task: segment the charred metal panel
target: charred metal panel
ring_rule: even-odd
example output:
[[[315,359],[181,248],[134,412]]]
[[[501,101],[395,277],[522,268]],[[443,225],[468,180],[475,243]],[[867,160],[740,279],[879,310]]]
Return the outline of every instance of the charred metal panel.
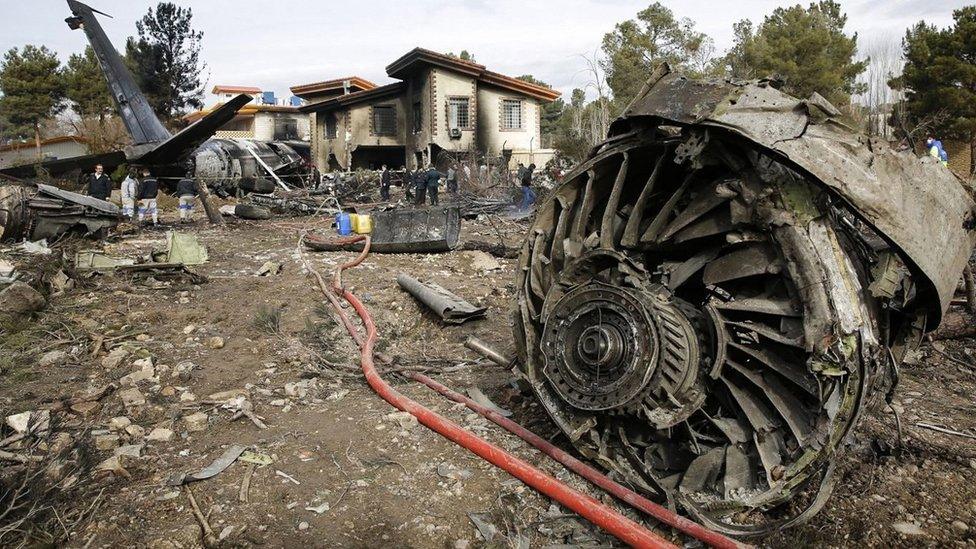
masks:
[[[461,218],[458,206],[418,209],[398,209],[373,213],[373,231],[371,235],[371,251],[382,253],[441,253],[450,251],[456,248],[459,242]],[[361,243],[351,245],[337,244],[331,238],[310,234],[305,237],[305,245],[311,249],[322,251],[361,250]]]
[[[487,314],[487,307],[479,307],[472,304],[437,284],[430,282],[422,282],[401,272],[396,278],[398,285],[438,315],[444,322],[452,324],[460,324],[470,320],[482,318]]]

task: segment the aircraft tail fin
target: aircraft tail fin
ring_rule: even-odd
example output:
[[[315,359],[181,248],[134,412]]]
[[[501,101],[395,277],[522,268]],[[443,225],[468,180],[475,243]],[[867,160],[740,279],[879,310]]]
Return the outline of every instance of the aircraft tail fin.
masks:
[[[95,53],[120,116],[135,144],[154,143],[165,141],[172,136],[155,114],[117,51],[111,43],[98,22],[95,13],[106,15],[77,0],[66,0],[73,16],[65,19],[70,28],[75,29],[82,28]]]

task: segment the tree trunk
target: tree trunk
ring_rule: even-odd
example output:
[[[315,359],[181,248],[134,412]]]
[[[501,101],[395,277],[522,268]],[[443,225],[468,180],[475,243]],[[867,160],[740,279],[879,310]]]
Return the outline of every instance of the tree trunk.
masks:
[[[43,160],[43,153],[41,144],[40,129],[39,122],[34,122],[34,133],[37,156],[38,161]]]
[[[210,223],[217,225],[223,225],[224,221],[218,209],[211,203],[209,189],[205,181],[198,180],[198,185],[200,193],[200,199]]]

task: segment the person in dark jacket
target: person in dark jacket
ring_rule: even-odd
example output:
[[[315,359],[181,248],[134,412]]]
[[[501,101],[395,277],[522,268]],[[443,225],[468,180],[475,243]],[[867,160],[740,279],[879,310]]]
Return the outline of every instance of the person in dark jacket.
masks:
[[[199,194],[199,188],[195,179],[193,179],[193,170],[188,170],[185,177],[180,180],[177,185],[177,195],[179,198],[179,215],[181,223],[192,222],[192,214],[195,202]]]
[[[105,174],[103,165],[97,164],[93,173],[88,175],[88,192],[89,196],[102,200],[107,200],[111,194],[112,186],[112,182],[108,175]]]
[[[536,193],[531,187],[534,169],[536,168],[534,163],[526,167],[520,167],[519,175],[522,191],[522,196],[521,211],[527,211],[532,207],[536,200]]]
[[[142,223],[147,215],[151,216],[154,226],[158,224],[158,209],[157,205],[158,187],[158,181],[150,175],[149,169],[142,169],[142,179],[139,188],[139,204],[138,219]]]
[[[428,169],[419,168],[414,174],[415,198],[415,205],[421,206],[425,204],[427,185],[427,179]]]
[[[411,203],[414,199],[414,185],[413,172],[409,168],[405,168],[404,173],[401,180],[401,184],[404,190],[406,200]]]
[[[439,180],[445,176],[434,167],[432,165],[427,173],[426,185],[427,193],[429,197],[431,206],[439,204],[438,197]]]
[[[382,165],[381,182],[380,193],[381,191],[381,200],[389,200],[390,198],[391,174],[386,165]]]

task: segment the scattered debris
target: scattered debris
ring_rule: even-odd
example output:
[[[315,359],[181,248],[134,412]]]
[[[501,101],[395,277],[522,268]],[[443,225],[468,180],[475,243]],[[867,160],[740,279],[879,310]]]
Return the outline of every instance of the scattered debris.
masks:
[[[487,307],[477,307],[440,286],[431,282],[424,283],[401,272],[397,277],[397,284],[429,308],[443,320],[448,323],[457,324],[484,317],[487,313]]]
[[[202,245],[194,235],[185,233],[170,231],[167,235],[167,246],[165,251],[153,254],[153,259],[159,263],[186,265],[190,266],[204,264],[209,260],[209,256],[206,247]]]
[[[47,305],[47,301],[42,294],[24,282],[17,281],[0,291],[0,319],[19,320],[41,310]]]
[[[283,268],[283,264],[278,262],[267,261],[260,267],[256,273],[256,276],[267,276],[280,274]]]
[[[492,401],[477,387],[473,387],[466,390],[468,395],[468,396],[478,404],[495,412],[505,417],[512,417],[512,412],[498,406]]]
[[[282,477],[288,481],[298,485],[302,484],[292,476],[287,474],[280,470],[275,470],[275,474]]]
[[[209,417],[206,413],[200,412],[196,412],[183,417],[183,421],[188,432],[194,432],[206,430],[208,426]]]
[[[239,460],[245,462],[261,466],[270,465],[274,460],[270,455],[249,450],[247,450],[240,455]]]
[[[44,432],[48,430],[50,426],[50,410],[37,410],[35,411],[27,411],[7,416],[5,420],[6,425],[12,429],[15,433],[29,435]]]
[[[195,473],[190,474],[184,473],[173,474],[168,481],[168,485],[176,486],[207,479],[217,475],[226,469],[238,459],[245,450],[246,446],[236,445],[232,445],[225,450],[223,454],[206,467]]]
[[[146,437],[146,441],[161,442],[169,442],[173,437],[175,433],[170,429],[161,427],[157,427],[152,429]]]
[[[483,541],[490,544],[500,530],[491,522],[490,514],[486,513],[468,513],[469,518],[476,528]]]
[[[104,271],[109,271],[119,267],[135,265],[136,261],[131,258],[117,257],[111,256],[103,252],[94,250],[77,251],[75,258],[75,268],[81,271],[89,270]]]

